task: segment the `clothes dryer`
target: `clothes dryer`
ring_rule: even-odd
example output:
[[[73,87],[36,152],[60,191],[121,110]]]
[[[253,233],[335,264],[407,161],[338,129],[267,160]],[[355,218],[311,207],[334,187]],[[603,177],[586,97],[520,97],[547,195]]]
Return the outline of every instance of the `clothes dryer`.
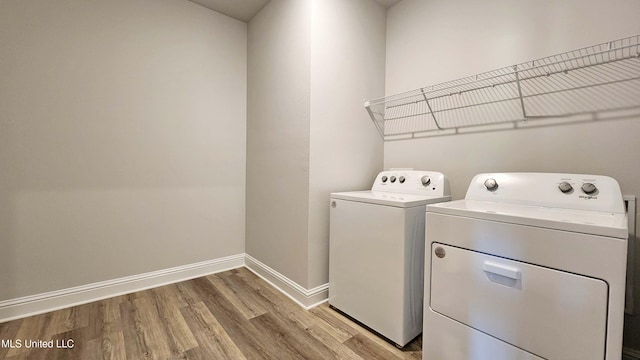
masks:
[[[594,175],[533,173],[494,173],[475,175],[468,189],[465,199],[426,206],[425,307],[424,311],[423,360],[573,360],[617,360],[621,359],[628,229],[626,214],[619,185],[612,177]]]

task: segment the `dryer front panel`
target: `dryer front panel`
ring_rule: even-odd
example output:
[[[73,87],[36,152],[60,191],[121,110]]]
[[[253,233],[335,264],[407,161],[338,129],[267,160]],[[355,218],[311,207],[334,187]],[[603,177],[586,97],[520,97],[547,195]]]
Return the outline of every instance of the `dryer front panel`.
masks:
[[[431,249],[431,276],[430,307],[435,312],[543,358],[550,359],[603,360],[605,353],[607,299],[608,288],[606,283],[601,280],[507,259],[439,243],[433,243]]]

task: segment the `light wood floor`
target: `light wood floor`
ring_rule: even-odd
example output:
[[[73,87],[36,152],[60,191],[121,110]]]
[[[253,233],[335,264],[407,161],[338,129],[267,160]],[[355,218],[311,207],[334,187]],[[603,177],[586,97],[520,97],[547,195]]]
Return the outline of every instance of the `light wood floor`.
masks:
[[[236,359],[421,359],[421,337],[416,339],[401,350],[356,324],[325,305],[306,311],[245,268],[234,270],[175,284],[0,324],[0,340],[22,340],[22,348],[0,347],[0,359]],[[55,340],[60,345],[69,343],[70,338],[75,346],[71,349],[26,348],[25,340]]]

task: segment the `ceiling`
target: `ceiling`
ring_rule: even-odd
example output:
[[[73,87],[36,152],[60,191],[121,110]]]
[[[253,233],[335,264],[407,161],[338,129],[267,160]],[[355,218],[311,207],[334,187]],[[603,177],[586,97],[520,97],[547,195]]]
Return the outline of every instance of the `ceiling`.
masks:
[[[374,0],[384,6],[385,8],[389,8],[400,2],[402,0]]]
[[[210,9],[247,23],[251,18],[263,8],[269,0],[189,0],[195,3],[199,4]],[[390,8],[401,0],[374,0],[386,8]]]

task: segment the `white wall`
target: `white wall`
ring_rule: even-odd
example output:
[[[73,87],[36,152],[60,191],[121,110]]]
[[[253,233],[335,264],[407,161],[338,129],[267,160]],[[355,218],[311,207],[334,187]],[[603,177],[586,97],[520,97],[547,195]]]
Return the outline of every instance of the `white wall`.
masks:
[[[434,84],[535,59],[640,33],[640,2],[633,0],[572,0],[568,1],[538,0],[515,1],[503,0],[474,1],[470,0],[404,0],[388,11],[387,35],[386,95]],[[442,171],[450,178],[453,199],[464,198],[468,183],[475,174],[482,172],[522,171],[608,174],[619,181],[625,194],[640,196],[640,171],[638,159],[640,152],[640,119],[636,117],[577,124],[426,138],[385,143],[384,167],[411,167]],[[640,349],[640,322],[628,319],[625,343]],[[640,247],[636,246],[636,259],[640,259]],[[636,314],[640,314],[640,302],[636,301]],[[636,271],[636,280],[640,279],[640,272]],[[639,280],[635,289],[640,289]]]
[[[310,0],[272,0],[248,24],[248,102],[247,129],[246,250],[248,254],[300,285],[307,286],[308,265],[307,256],[308,249],[309,183],[309,149],[310,15]]]
[[[246,65],[246,24],[185,1],[163,0],[125,0],[103,1],[66,0],[44,1],[0,1],[0,223],[0,300],[18,297],[223,257],[244,252]]]
[[[343,1],[339,0],[271,0],[250,22],[248,27],[249,61],[248,69],[247,222],[246,253],[308,290],[327,283],[329,234],[328,201],[330,192],[368,188],[382,165],[382,143],[362,104],[363,100],[380,93],[384,88],[384,66],[385,10],[372,0]]]
[[[333,192],[369,189],[378,172],[382,170],[383,143],[363,106],[363,100],[379,96],[384,90],[386,10],[373,0],[314,0],[312,8],[311,57],[310,185],[309,202],[309,283],[311,287],[326,283],[328,279],[329,223],[329,194]]]

